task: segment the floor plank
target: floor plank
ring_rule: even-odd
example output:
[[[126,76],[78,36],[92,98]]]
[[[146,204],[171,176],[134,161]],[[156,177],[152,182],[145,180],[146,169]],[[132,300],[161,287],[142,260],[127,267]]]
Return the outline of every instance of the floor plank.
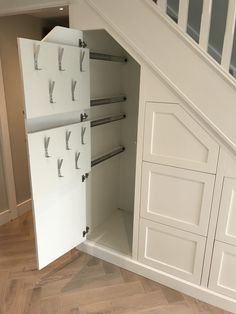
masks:
[[[191,314],[227,314],[227,312],[216,308],[138,275],[86,254],[73,250],[42,270],[38,272],[36,261],[32,217],[30,213],[26,214],[7,224],[0,227],[0,314],[113,314]]]

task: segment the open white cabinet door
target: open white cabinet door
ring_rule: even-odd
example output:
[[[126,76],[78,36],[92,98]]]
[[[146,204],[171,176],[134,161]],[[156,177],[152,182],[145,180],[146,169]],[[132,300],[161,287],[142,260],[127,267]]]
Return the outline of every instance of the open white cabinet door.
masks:
[[[23,39],[18,39],[25,103],[25,120],[28,143],[28,149],[30,169],[34,219],[38,262],[38,269],[42,268],[81,243],[86,239],[86,178],[91,169],[91,157],[90,124],[85,114],[90,105],[89,70],[89,50],[78,45],[82,40],[82,35],[80,31],[57,27],[42,41]]]

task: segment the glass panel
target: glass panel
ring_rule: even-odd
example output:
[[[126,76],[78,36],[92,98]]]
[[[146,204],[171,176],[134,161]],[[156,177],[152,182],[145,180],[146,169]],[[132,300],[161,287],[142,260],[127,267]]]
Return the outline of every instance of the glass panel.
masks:
[[[203,4],[203,0],[189,0],[189,4],[188,19],[187,33],[198,43],[199,43],[199,37],[201,24],[201,20]]]
[[[212,14],[209,39],[208,50],[209,54],[218,62],[220,63],[221,62],[221,58],[223,46],[224,37],[225,31],[227,14],[228,6],[228,0],[213,0],[212,10]]]
[[[0,143],[0,213],[8,209],[8,200],[7,196],[6,185],[4,171],[3,161],[2,154],[2,150],[1,141]],[[0,139],[1,140],[1,137]]]
[[[234,39],[232,52],[231,59],[230,68],[230,72],[236,79],[236,27],[235,25],[234,35]]]
[[[177,23],[178,21],[179,4],[179,0],[167,0],[167,14],[173,21]]]

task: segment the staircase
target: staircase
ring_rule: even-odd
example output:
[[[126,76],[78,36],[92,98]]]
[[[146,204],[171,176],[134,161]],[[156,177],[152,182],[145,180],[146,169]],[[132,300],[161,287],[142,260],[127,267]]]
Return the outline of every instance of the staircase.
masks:
[[[158,80],[167,84],[172,93],[181,100],[184,105],[206,125],[215,134],[219,141],[236,150],[236,125],[235,121],[236,113],[235,91],[236,85],[234,77],[229,73],[234,37],[234,26],[236,7],[235,0],[229,0],[227,19],[221,61],[220,65],[209,53],[208,45],[211,23],[212,0],[203,0],[202,13],[198,43],[187,33],[188,27],[188,13],[190,1],[184,0],[179,1],[177,24],[170,18],[166,0],[131,0],[127,1],[123,0],[89,0],[83,1],[79,0],[70,7],[71,27],[78,28],[83,30],[104,28],[124,47],[138,60],[142,67],[150,70]],[[166,101],[166,99],[151,99],[151,95],[145,95],[145,101]],[[144,84],[149,85],[148,78]]]

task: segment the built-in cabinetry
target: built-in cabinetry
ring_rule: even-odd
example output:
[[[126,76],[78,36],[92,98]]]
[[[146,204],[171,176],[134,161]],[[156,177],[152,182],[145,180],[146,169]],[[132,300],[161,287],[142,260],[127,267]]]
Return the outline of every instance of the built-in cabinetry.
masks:
[[[43,42],[21,39],[20,50],[26,109],[26,126],[29,154],[39,268],[45,266],[72,248],[80,244],[79,249],[181,290],[200,297],[206,301],[205,294],[215,296],[215,292],[230,298],[236,298],[236,203],[235,199],[236,183],[236,163],[233,156],[228,162],[229,151],[225,150],[222,158],[222,148],[212,133],[191,113],[180,103],[150,102],[139,99],[140,76],[142,70],[137,62],[103,30],[81,32],[56,28]],[[141,154],[137,157],[137,143]],[[134,176],[140,172],[140,180]],[[137,139],[137,128],[140,135]],[[85,48],[85,42],[90,49]]]

